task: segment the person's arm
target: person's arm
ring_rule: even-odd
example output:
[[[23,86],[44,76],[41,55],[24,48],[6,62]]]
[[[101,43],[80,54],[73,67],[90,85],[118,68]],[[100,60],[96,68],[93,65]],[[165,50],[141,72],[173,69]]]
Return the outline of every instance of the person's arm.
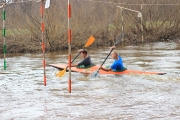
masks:
[[[71,67],[77,67],[79,65],[77,64],[72,64]]]
[[[83,64],[83,62],[78,63],[80,64],[72,64],[71,67],[76,67],[80,65],[81,64]],[[78,51],[79,53],[83,51],[83,49],[79,49]]]
[[[106,68],[101,66],[100,69],[104,70],[105,71],[111,71],[113,69],[109,68]]]

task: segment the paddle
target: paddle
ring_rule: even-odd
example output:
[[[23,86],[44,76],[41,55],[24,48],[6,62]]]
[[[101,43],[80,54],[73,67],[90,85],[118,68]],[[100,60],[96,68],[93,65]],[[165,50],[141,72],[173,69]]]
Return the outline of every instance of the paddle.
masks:
[[[83,48],[84,49],[89,46],[92,45],[93,41],[94,43],[95,38],[92,36],[90,36],[90,37]],[[56,72],[56,76],[62,78],[65,74],[68,67],[68,65],[64,70],[60,71],[57,73]],[[73,63],[77,57],[82,53],[80,51],[72,61],[71,63]]]
[[[98,70],[94,72],[90,75],[88,76],[91,78],[95,78],[99,76],[100,67]],[[114,46],[116,46],[123,37],[124,35],[124,33],[121,33],[121,35],[117,41],[116,42]],[[102,67],[103,65],[107,59],[110,55],[111,53],[114,49],[113,47],[110,52],[101,65]]]

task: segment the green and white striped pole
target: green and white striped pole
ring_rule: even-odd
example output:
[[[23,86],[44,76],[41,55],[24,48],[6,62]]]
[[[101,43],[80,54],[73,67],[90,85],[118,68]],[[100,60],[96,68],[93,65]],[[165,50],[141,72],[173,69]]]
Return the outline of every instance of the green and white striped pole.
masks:
[[[6,62],[6,51],[7,53],[6,46],[6,40],[5,42],[6,38],[6,30],[5,26],[6,16],[5,6],[6,4],[6,0],[5,1],[5,3],[3,5],[2,17],[3,21],[3,28],[2,32],[3,38],[3,44],[4,58],[4,69],[5,71],[7,67]]]

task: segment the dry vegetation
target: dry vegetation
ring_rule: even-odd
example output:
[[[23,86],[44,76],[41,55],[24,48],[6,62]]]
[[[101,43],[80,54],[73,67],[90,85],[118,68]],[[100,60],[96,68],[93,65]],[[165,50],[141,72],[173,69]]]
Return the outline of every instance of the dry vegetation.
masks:
[[[81,48],[89,37],[92,35],[94,35],[96,39],[94,46],[99,45],[110,45],[114,43],[121,33],[121,13],[120,9],[115,6],[120,5],[127,8],[136,10],[141,11],[139,4],[150,4],[152,5],[144,5],[142,13],[143,17],[143,23],[145,42],[152,42],[165,40],[169,39],[174,40],[178,39],[180,35],[180,5],[153,5],[156,4],[180,4],[180,0],[113,0],[100,0],[104,2],[92,2],[81,0],[71,0],[72,7],[72,11],[71,28],[73,32],[73,39],[72,48]],[[35,2],[29,2],[27,3],[13,4],[6,6],[7,14],[6,24],[7,32],[7,52],[34,52],[41,51],[40,11],[39,8],[40,4]],[[45,34],[46,50],[53,51],[63,49],[67,49],[67,0],[51,0],[51,4],[50,8],[45,10]],[[141,43],[141,19],[137,17],[137,13],[132,12],[128,11],[124,11],[125,32],[124,43],[127,44],[134,44]],[[2,46],[3,42],[1,35],[0,45]],[[0,53],[4,53],[1,47],[0,48]],[[2,27],[2,21],[0,21],[1,29]],[[139,5],[127,5],[129,4],[137,4]],[[111,4],[106,2],[114,2]],[[118,3],[125,3],[122,5]]]

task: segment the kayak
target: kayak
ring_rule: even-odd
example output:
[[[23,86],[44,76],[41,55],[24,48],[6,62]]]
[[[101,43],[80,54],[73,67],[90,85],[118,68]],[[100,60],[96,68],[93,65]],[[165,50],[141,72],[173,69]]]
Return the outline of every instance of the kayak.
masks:
[[[130,70],[128,69],[123,71],[118,72],[114,71],[108,71],[100,70],[99,73],[102,74],[113,74],[117,75],[126,74],[152,74],[163,75],[167,73],[161,72],[150,72],[135,70]],[[99,69],[100,66],[98,65],[93,66],[88,68],[83,68],[71,67],[71,71],[73,72],[77,72],[85,74],[91,74],[95,71]],[[62,70],[66,68],[68,66],[65,64],[50,64],[48,65],[56,68],[60,70]],[[67,70],[68,72],[68,69]]]

